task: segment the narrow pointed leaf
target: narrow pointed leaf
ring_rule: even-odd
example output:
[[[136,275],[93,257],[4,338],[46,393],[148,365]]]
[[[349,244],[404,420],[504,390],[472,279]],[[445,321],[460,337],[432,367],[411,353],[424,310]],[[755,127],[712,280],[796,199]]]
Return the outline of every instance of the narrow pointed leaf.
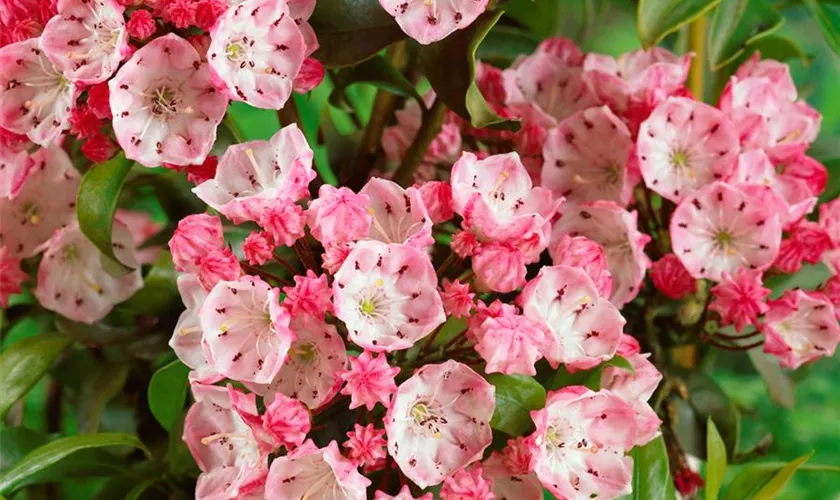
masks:
[[[706,500],[717,500],[722,485],[727,464],[727,454],[725,445],[712,419],[710,417],[707,421],[707,465],[705,483],[705,495]]]
[[[707,12],[721,2],[721,0],[640,0],[637,9],[637,29],[640,41],[645,48],[649,48],[661,41],[664,37]]]
[[[784,19],[767,0],[724,0],[717,7],[711,17],[709,45],[710,53],[710,66],[712,70],[717,70],[739,57],[754,42],[775,32],[782,26]]]
[[[0,354],[0,420],[4,417],[13,404],[25,395],[42,377],[62,350],[70,343],[71,338],[58,334],[52,333],[38,335],[21,340],[11,345]]]

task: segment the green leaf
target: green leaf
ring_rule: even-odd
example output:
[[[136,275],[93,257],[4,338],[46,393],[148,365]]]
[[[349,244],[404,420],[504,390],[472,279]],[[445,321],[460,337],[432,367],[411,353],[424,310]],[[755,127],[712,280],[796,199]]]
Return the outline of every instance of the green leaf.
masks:
[[[705,373],[692,372],[681,372],[689,396],[687,408],[681,408],[678,417],[679,426],[675,429],[687,452],[702,459],[706,459],[706,448],[705,444],[707,429],[707,420],[711,417],[725,445],[728,457],[733,457],[737,453],[740,428],[740,414],[731,400],[715,381]]]
[[[70,338],[63,335],[53,333],[39,335],[22,340],[8,347],[0,356],[0,401],[0,420],[4,417],[12,405],[29,391],[41,378],[59,354],[70,342]]]
[[[370,58],[387,46],[407,37],[394,20],[381,6],[377,0],[319,0],[309,21],[318,34],[319,49],[312,55],[329,68],[350,66]]]
[[[798,60],[805,66],[811,63],[812,57],[805,53],[801,46],[792,40],[780,35],[771,35],[759,39],[752,43],[744,53],[738,57],[734,66],[738,66],[750,55],[755,52],[760,52],[762,58],[766,58],[784,62],[790,60]]]
[[[147,456],[151,454],[146,447],[136,436],[119,433],[102,433],[98,434],[79,435],[61,438],[41,446],[29,453],[14,465],[0,474],[0,494],[8,494],[24,483],[28,477],[58,463],[67,457],[83,450],[116,446],[124,446],[142,449]]]
[[[128,309],[132,312],[153,315],[158,315],[170,309],[181,307],[176,281],[177,275],[171,255],[168,251],[162,251],[158,259],[152,266],[145,278],[143,287],[128,300],[118,307]]]
[[[476,128],[491,126],[504,129],[517,130],[520,124],[508,121],[498,116],[490,107],[482,95],[475,82],[476,52],[479,45],[503,14],[503,12],[486,12],[467,28],[455,32],[439,42],[420,48],[420,59],[428,78],[438,98],[442,99],[449,109],[470,122]]]
[[[825,2],[820,2],[816,0],[802,0],[815,19],[826,41],[835,53],[840,54],[840,10],[840,6],[833,5],[829,5]]]
[[[151,378],[148,390],[148,400],[150,409],[155,418],[166,431],[171,432],[177,421],[178,416],[182,413],[189,386],[188,379],[189,367],[176,360],[158,369]]]
[[[705,496],[706,500],[717,500],[723,481],[727,464],[727,453],[725,445],[713,421],[710,417],[707,421],[707,435],[706,439],[707,461],[707,466],[705,482]]]
[[[820,197],[820,202],[823,203],[833,200],[840,197],[840,158],[835,158],[822,162],[829,174],[829,179],[825,190]]]
[[[133,269],[119,262],[114,253],[111,240],[114,216],[125,179],[133,163],[125,158],[124,154],[119,154],[110,160],[91,169],[85,174],[79,187],[76,206],[76,212],[80,228],[87,238],[99,249],[103,256],[102,263],[107,272],[117,276],[126,274]]]
[[[111,362],[93,368],[85,377],[82,382],[77,403],[76,411],[79,433],[85,434],[96,433],[99,429],[100,417],[107,403],[123,390],[129,371],[129,365],[122,363]]]
[[[709,44],[710,64],[711,70],[716,71],[741,55],[754,42],[778,30],[784,22],[784,18],[765,0],[723,0],[715,10],[711,20]]]
[[[791,463],[779,462],[762,462],[749,464],[741,468],[739,472],[730,483],[726,490],[723,500],[736,500],[755,499],[757,493],[772,479],[785,468],[812,455],[808,454]],[[795,469],[803,471],[824,472],[840,473],[840,467],[836,466],[816,464],[808,464],[803,462]]]
[[[579,370],[570,374],[564,366],[559,367],[555,375],[548,386],[552,390],[574,385],[583,385],[593,390],[600,390],[601,386],[601,377],[604,367],[613,366],[625,369],[635,374],[635,370],[627,359],[619,355],[615,355],[614,357],[589,370]]]
[[[776,359],[771,357],[763,352],[761,348],[756,348],[748,351],[748,356],[756,370],[762,377],[763,381],[767,385],[771,398],[774,402],[782,407],[790,409],[793,408],[795,401],[795,386],[785,371],[781,369]]]
[[[529,412],[545,407],[546,391],[537,381],[530,377],[522,375],[511,375],[493,374],[488,377],[488,381],[496,387],[495,394],[496,404],[494,414],[491,420],[491,427],[512,436],[521,436],[533,425]]]
[[[672,478],[669,469],[668,456],[663,437],[659,436],[646,445],[634,447],[629,454],[634,463],[632,487],[633,491],[630,495],[625,496],[622,500],[676,500],[676,496]]]
[[[773,498],[782,490],[798,468],[806,462],[814,455],[813,451],[800,457],[786,465],[781,469],[766,483],[755,493],[752,500],[769,500]]]
[[[335,87],[329,97],[329,102],[337,107],[341,107],[345,100],[345,90],[352,85],[359,83],[366,83],[385,90],[393,94],[405,97],[411,97],[415,99],[424,107],[424,102],[422,98],[417,92],[412,83],[400,72],[393,67],[384,57],[376,56],[351,68],[340,70],[334,80]]]
[[[505,68],[511,65],[518,56],[525,54],[530,54],[535,51],[539,43],[539,39],[529,32],[519,28],[503,25],[496,25],[488,34],[477,50],[477,59],[497,67]],[[530,0],[523,0],[530,4]]]
[[[0,429],[0,442],[3,444],[0,447],[0,471],[4,471],[18,462],[27,454],[33,450],[47,443],[49,439],[47,435],[36,431],[21,427],[5,427]]]
[[[721,0],[640,0],[637,9],[637,29],[640,41],[645,48],[649,48],[658,43],[667,35],[675,31],[684,25],[696,19],[707,12],[721,2]]]

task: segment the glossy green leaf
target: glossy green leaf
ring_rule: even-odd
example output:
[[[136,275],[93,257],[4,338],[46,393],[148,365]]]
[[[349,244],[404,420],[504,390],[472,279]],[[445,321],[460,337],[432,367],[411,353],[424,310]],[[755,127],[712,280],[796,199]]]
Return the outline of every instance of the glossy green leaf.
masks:
[[[377,0],[319,0],[309,21],[318,34],[319,48],[313,56],[329,68],[334,68],[350,66],[370,58],[387,46],[406,37],[394,20],[381,6]]]
[[[13,404],[27,393],[32,386],[39,381],[58,355],[70,342],[70,338],[63,335],[51,333],[34,336],[22,340],[10,346],[0,354],[0,420],[4,417]]]
[[[415,98],[423,107],[423,99],[417,92],[413,85],[402,73],[397,70],[383,56],[376,56],[351,68],[340,70],[334,78],[335,87],[329,98],[330,103],[337,107],[342,107],[345,100],[345,90],[352,85],[359,83],[365,83],[385,90],[396,95]]]
[[[171,255],[168,251],[162,251],[159,257],[144,278],[144,286],[128,300],[119,306],[136,313],[157,315],[173,308],[180,308],[180,298],[177,287],[177,275]]]
[[[534,53],[539,43],[539,39],[530,32],[519,28],[505,25],[495,25],[478,47],[477,57],[480,61],[485,62],[497,67],[504,68],[512,64],[519,56]],[[530,0],[523,0],[530,4]]]
[[[98,432],[101,415],[107,403],[123,390],[129,371],[129,364],[112,362],[92,367],[83,380],[78,397],[76,407],[77,422],[79,429],[79,433],[86,434]]]
[[[46,434],[25,428],[21,427],[4,427],[0,429],[0,444],[0,471],[4,471],[18,462],[27,454],[33,450],[47,443],[50,439]]]
[[[119,433],[102,433],[66,437],[57,439],[41,446],[29,453],[13,466],[3,471],[0,475],[0,493],[5,494],[10,493],[26,481],[29,476],[36,474],[56,464],[75,453],[90,449],[119,446],[138,448],[150,455],[149,451],[145,446],[136,436]]]
[[[761,38],[750,44],[747,50],[737,58],[734,66],[739,66],[741,62],[751,55],[755,52],[759,52],[762,58],[772,59],[783,62],[793,60],[798,60],[804,65],[810,64],[812,57],[807,54],[798,43],[786,37],[776,34]]]
[[[189,387],[188,379],[189,367],[176,360],[158,369],[151,378],[148,390],[148,400],[150,409],[155,418],[165,430],[171,431],[175,425],[178,417],[183,411]]]
[[[838,54],[840,54],[840,5],[830,5],[826,2],[821,2],[817,0],[802,0],[814,18],[829,46]]]
[[[604,367],[613,366],[625,369],[635,374],[634,368],[627,359],[616,354],[613,358],[595,367],[588,370],[578,370],[573,373],[569,373],[564,366],[559,367],[548,386],[552,390],[574,385],[583,385],[593,390],[599,390],[601,387],[601,377]]]
[[[79,187],[76,206],[76,212],[80,229],[85,235],[101,252],[103,266],[108,273],[119,276],[131,272],[131,268],[119,262],[113,251],[111,238],[114,216],[125,179],[133,163],[125,158],[124,154],[120,154],[110,160],[91,169],[85,174]]]
[[[634,463],[632,486],[633,492],[622,500],[676,500],[676,496],[673,481],[669,469],[668,456],[663,437],[659,436],[646,445],[634,447],[629,454]]]
[[[711,17],[709,47],[710,66],[712,70],[718,70],[741,55],[752,43],[778,30],[785,20],[767,0],[723,0],[717,7]]]
[[[648,48],[660,42],[664,37],[709,11],[722,1],[720,0],[640,0],[637,9],[637,29],[640,41],[644,47]]]
[[[707,464],[705,482],[705,496],[706,500],[717,500],[722,486],[727,464],[727,453],[725,445],[712,419],[710,417],[707,421],[706,450],[707,452]]]
[[[496,387],[495,395],[496,403],[494,414],[491,420],[491,427],[512,436],[521,436],[533,425],[529,412],[545,407],[546,394],[545,390],[537,381],[530,377],[522,375],[511,375],[493,374],[488,377],[488,381]]]
[[[482,95],[475,82],[476,63],[475,56],[478,47],[502,15],[500,11],[483,13],[470,27],[455,32],[439,42],[420,48],[420,59],[428,78],[438,98],[442,99],[449,109],[470,122],[476,128],[488,127],[516,130],[520,124],[500,118],[490,107]]]

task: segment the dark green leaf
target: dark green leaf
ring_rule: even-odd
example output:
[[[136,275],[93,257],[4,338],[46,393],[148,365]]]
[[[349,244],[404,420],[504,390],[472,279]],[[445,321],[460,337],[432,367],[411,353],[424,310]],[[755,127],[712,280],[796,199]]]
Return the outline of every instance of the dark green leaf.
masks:
[[[705,442],[706,438],[706,422],[710,417],[714,422],[715,426],[726,446],[727,456],[735,456],[737,448],[740,429],[740,415],[734,404],[716,382],[707,375],[699,372],[685,372],[683,377],[689,397],[690,410],[685,414],[681,413],[679,417],[680,425],[677,431],[681,441],[688,452],[702,459],[706,458]]]
[[[18,462],[27,454],[33,450],[47,443],[50,440],[46,434],[25,428],[19,427],[5,427],[0,429],[0,444],[0,471],[4,471]]]
[[[713,421],[710,417],[707,421],[707,436],[706,440],[707,464],[705,483],[705,496],[706,500],[717,500],[723,481],[727,465],[727,454],[725,445]]]
[[[749,48],[742,55],[738,57],[734,66],[738,66],[749,56],[755,52],[759,52],[763,58],[771,59],[784,62],[791,60],[798,60],[804,65],[810,64],[812,57],[806,54],[803,50],[797,43],[790,39],[779,35],[773,35],[761,38],[750,44]]]
[[[803,0],[804,4],[809,10],[815,19],[819,27],[822,32],[823,36],[835,53],[840,54],[840,6],[834,5],[830,5],[825,2],[820,2],[817,0]]]
[[[42,334],[22,340],[8,347],[0,356],[0,420],[4,417],[12,405],[27,393],[32,386],[42,377],[62,350],[70,343],[70,338],[59,334]]]
[[[629,456],[633,458],[634,466],[632,487],[634,492],[626,496],[622,500],[676,500],[674,485],[669,470],[668,456],[663,437],[659,436],[645,446],[637,446],[630,451]]]
[[[488,377],[488,381],[496,387],[495,393],[496,403],[494,414],[491,420],[491,427],[512,436],[521,436],[533,425],[529,412],[544,407],[546,396],[545,389],[531,377],[520,375],[511,375],[493,374]]]
[[[834,158],[823,163],[829,174],[829,179],[825,190],[820,197],[820,202],[823,203],[836,199],[840,196],[840,158]]]
[[[82,382],[76,406],[77,421],[80,433],[85,434],[96,433],[99,429],[100,417],[107,403],[123,390],[129,371],[129,365],[121,363],[105,363],[93,368],[85,377]]]
[[[148,400],[150,409],[155,418],[165,430],[172,431],[178,417],[182,413],[189,386],[188,380],[189,367],[176,360],[158,369],[153,375],[148,388]]]
[[[761,376],[767,386],[772,400],[777,404],[788,409],[793,408],[795,401],[795,386],[786,372],[782,370],[776,359],[762,352],[762,348],[756,348],[748,351],[748,355],[757,371]]]
[[[477,50],[477,58],[482,61],[502,68],[508,67],[518,56],[533,53],[539,44],[539,39],[529,32],[515,27],[500,25],[496,25],[485,38]],[[531,0],[523,0],[529,3]]]
[[[564,366],[559,367],[554,377],[548,385],[549,389],[553,390],[574,385],[583,385],[593,390],[600,390],[603,369],[609,366],[613,366],[625,369],[635,374],[635,370],[627,359],[616,354],[613,358],[595,367],[588,370],[579,370],[570,374]]]
[[[714,71],[719,69],[735,59],[745,51],[749,45],[779,29],[785,20],[767,0],[723,0],[715,10],[711,17],[709,45],[710,67]]]
[[[313,56],[329,68],[350,66],[371,57],[387,46],[406,37],[394,20],[381,6],[377,0],[321,0],[316,3],[315,11],[309,21],[318,34],[319,48]]]
[[[482,41],[501,16],[503,12],[486,12],[467,28],[456,32],[439,42],[421,47],[420,58],[430,83],[435,91],[438,98],[442,99],[447,107],[471,123],[476,128],[488,127],[515,130],[519,127],[518,123],[505,120],[497,115],[486,102],[475,82],[476,52]]]
[[[152,266],[145,278],[143,288],[119,307],[126,308],[135,313],[158,315],[174,307],[180,307],[179,295],[176,283],[177,275],[171,255],[168,251],[162,251],[160,256]]]
[[[13,466],[5,470],[0,475],[0,493],[5,494],[12,492],[30,477],[60,462],[64,459],[78,452],[90,449],[120,446],[124,446],[141,449],[149,456],[150,452],[136,436],[117,433],[101,433],[66,437],[61,438],[41,446],[29,453]]]
[[[334,80],[335,87],[329,98],[330,103],[337,107],[341,107],[345,100],[345,90],[352,85],[359,83],[366,83],[403,97],[413,97],[424,107],[423,100],[409,80],[400,72],[393,67],[384,57],[376,56],[351,68],[340,70]]]
[[[560,34],[560,25],[564,17],[561,13],[568,15],[569,11],[576,10],[579,6],[582,10],[583,0],[573,0],[565,2],[524,0],[510,0],[504,4],[505,13],[541,38],[547,38]]]
[[[660,42],[664,37],[707,12],[721,2],[721,0],[639,0],[637,12],[637,29],[640,41],[644,47],[648,48]]]
[[[119,262],[113,251],[111,238],[114,216],[125,179],[133,163],[125,158],[124,154],[119,154],[110,160],[89,170],[82,179],[78,192],[76,207],[76,212],[80,228],[87,238],[99,249],[103,256],[103,266],[108,273],[116,275],[124,275],[131,271],[131,268]]]

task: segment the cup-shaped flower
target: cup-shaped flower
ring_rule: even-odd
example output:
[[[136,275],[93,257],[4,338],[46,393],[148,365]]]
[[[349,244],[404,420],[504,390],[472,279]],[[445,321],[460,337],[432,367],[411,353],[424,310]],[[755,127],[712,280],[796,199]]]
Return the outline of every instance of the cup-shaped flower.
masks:
[[[372,215],[372,222],[368,238],[389,243],[403,243],[420,248],[424,248],[434,243],[431,233],[432,227],[432,221],[428,213],[419,190],[413,187],[404,189],[395,182],[380,178],[373,178],[361,189],[360,194],[368,196],[369,202],[368,212]]]
[[[319,449],[311,441],[307,441],[293,453],[276,459],[271,464],[266,485],[266,497],[278,500],[295,500],[323,498],[338,500],[365,500],[367,487],[371,481],[360,474],[353,463],[342,456],[336,442],[332,441],[328,446]]]
[[[425,45],[442,40],[456,30],[463,29],[472,24],[485,9],[489,0],[379,0],[380,5],[394,18],[400,27],[407,35],[421,44]]]
[[[181,361],[194,371],[190,373],[190,380],[211,385],[223,377],[216,373],[209,364],[203,345],[203,334],[200,324],[199,311],[206,298],[207,294],[196,275],[188,274],[181,274],[177,279],[178,290],[185,308],[179,318],[169,342],[170,346]]]
[[[329,254],[330,246],[339,245],[357,240],[365,237],[369,234],[373,218],[368,208],[371,199],[365,194],[357,194],[345,187],[336,188],[325,183],[319,189],[318,197],[310,202],[307,212],[307,222],[314,237],[326,246]]]
[[[609,297],[612,290],[612,277],[608,269],[606,253],[600,244],[583,236],[574,237],[564,234],[553,240],[549,248],[549,252],[554,265],[566,265],[583,269],[593,281],[601,296]]]
[[[174,264],[177,270],[190,273],[197,273],[203,260],[209,253],[223,248],[224,242],[221,219],[217,216],[206,214],[192,214],[181,219],[168,243]]]
[[[803,364],[824,356],[832,357],[840,340],[840,327],[834,313],[833,305],[824,294],[817,292],[806,292],[802,290],[792,290],[786,292],[780,299],[771,303],[761,329],[766,334],[764,351],[777,357],[783,367],[795,369]]]
[[[769,307],[765,302],[766,297],[770,295],[771,290],[762,285],[762,271],[740,268],[732,274],[728,272],[722,273],[720,282],[711,289],[712,299],[708,309],[717,312],[720,316],[722,325],[734,324],[736,330],[740,332],[749,324],[757,324],[759,315],[766,313]]]

